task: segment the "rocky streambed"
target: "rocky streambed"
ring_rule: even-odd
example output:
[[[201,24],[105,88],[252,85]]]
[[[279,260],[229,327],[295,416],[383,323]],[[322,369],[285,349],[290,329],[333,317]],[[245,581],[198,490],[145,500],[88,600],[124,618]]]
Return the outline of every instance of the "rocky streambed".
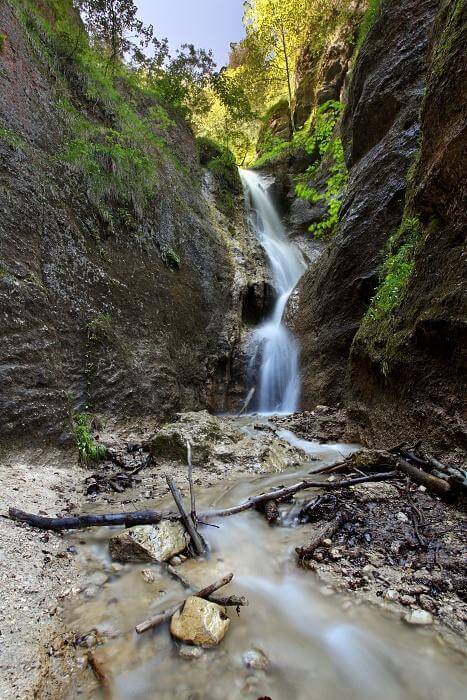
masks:
[[[98,528],[59,534],[8,524],[21,537],[52,553],[54,575],[63,566],[63,578],[50,589],[46,562],[42,582],[49,608],[58,607],[53,640],[38,639],[35,648],[47,653],[37,697],[98,698],[104,690],[89,666],[89,653],[110,680],[112,698],[309,698],[312,690],[324,698],[346,697],[373,698],[376,691],[385,698],[460,698],[463,694],[461,675],[465,660],[462,639],[466,609],[462,600],[465,583],[458,561],[462,546],[460,513],[416,487],[408,488],[405,483],[363,484],[340,490],[336,497],[354,513],[349,523],[333,536],[324,539],[304,567],[298,567],[295,549],[307,543],[332,515],[333,501],[325,502],[314,518],[304,518],[299,512],[317,493],[300,492],[293,502],[279,504],[279,517],[272,526],[255,510],[215,520],[201,531],[209,545],[209,556],[186,559],[184,532],[165,533],[162,544],[179,539],[178,546],[160,556],[141,556],[141,551],[122,556],[123,549],[108,544],[129,536],[122,528]],[[143,454],[153,454],[153,461],[135,475],[135,481],[121,493],[112,489],[107,478],[85,496],[79,495],[89,489],[89,474],[78,470],[81,481],[70,482],[74,498],[68,502],[67,512],[112,512],[145,508],[174,509],[164,477],[169,472],[187,497],[186,438],[192,441],[197,506],[201,510],[231,506],[278,486],[287,486],[354,451],[358,446],[291,439],[290,419],[216,418],[203,412],[184,414],[152,435],[140,428],[101,429],[100,437],[120,461],[119,469],[131,472]],[[190,601],[176,620],[138,637],[134,625],[186,598],[190,593],[231,572],[234,580],[218,594],[246,596],[250,605],[238,609]],[[412,507],[425,515],[425,548],[416,543]],[[32,630],[22,627],[23,641],[43,623],[33,619]],[[61,505],[48,502],[47,514],[57,514]],[[115,463],[102,465],[101,472],[116,471]],[[332,474],[320,477],[324,483],[340,478]],[[187,590],[180,581],[188,579],[193,589]],[[217,645],[206,643],[206,633]],[[41,511],[38,495],[35,511]]]

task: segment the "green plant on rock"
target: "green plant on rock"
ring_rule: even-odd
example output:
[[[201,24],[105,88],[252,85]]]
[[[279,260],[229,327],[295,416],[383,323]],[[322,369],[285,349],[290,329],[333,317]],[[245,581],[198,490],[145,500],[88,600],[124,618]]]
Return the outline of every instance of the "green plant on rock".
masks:
[[[356,54],[360,50],[369,32],[375,23],[379,13],[381,4],[381,0],[370,0],[367,10],[364,14],[360,26],[356,46]]]
[[[166,266],[173,271],[179,270],[181,265],[181,257],[173,248],[169,248],[163,255],[163,260]]]
[[[75,438],[80,460],[83,464],[88,465],[98,462],[105,458],[107,454],[107,450],[104,445],[99,445],[94,439],[91,434],[91,416],[86,413],[80,413],[73,416],[73,431]]]
[[[7,38],[5,34],[0,33],[0,55],[2,54],[4,49],[6,38]]]
[[[366,319],[370,321],[377,321],[388,315],[400,302],[414,268],[414,252],[422,232],[422,227],[418,217],[404,219],[398,229],[389,239],[386,257],[380,272],[380,285],[366,314]]]
[[[306,136],[302,133],[297,134],[295,139],[298,145],[304,148],[307,153],[314,158],[314,162],[299,179],[295,188],[297,196],[311,203],[323,202],[326,206],[327,212],[324,219],[310,226],[309,230],[316,238],[333,232],[338,221],[341,204],[342,193],[347,182],[347,172],[341,138],[335,134],[335,128],[343,108],[341,103],[331,100],[318,107],[310,136]],[[320,192],[309,185],[310,179],[315,175],[318,168],[324,159],[329,160],[329,175],[325,183],[324,191]]]
[[[22,147],[25,143],[21,136],[9,129],[0,126],[0,140],[7,144],[11,148],[16,149]]]

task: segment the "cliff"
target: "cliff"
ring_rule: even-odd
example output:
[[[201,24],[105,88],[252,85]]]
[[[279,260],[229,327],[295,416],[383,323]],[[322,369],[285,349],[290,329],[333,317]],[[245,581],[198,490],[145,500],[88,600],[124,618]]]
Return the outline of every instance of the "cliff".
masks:
[[[244,299],[261,304],[263,260],[261,251],[246,233],[240,188],[231,191],[230,210],[226,212],[206,179],[219,177],[202,167],[193,134],[182,117],[159,102],[153,92],[141,88],[125,71],[113,81],[88,47],[81,23],[69,0],[34,3],[23,0],[0,0],[2,44],[0,54],[0,309],[2,336],[0,352],[0,434],[44,437],[66,431],[70,412],[86,410],[114,418],[142,416],[166,417],[181,409],[205,407],[208,401],[222,409],[227,399],[215,387],[219,372],[229,383],[228,367],[241,333]]]
[[[421,436],[437,446],[466,445],[461,420],[464,371],[462,348],[465,342],[465,261],[463,249],[466,220],[462,206],[466,170],[461,154],[465,136],[466,115],[462,97],[465,92],[465,4],[428,0],[405,0],[397,4],[383,0],[354,64],[341,129],[349,177],[336,234],[318,263],[303,277],[295,328],[302,344],[303,406],[311,409],[316,403],[345,403],[360,424],[363,438],[373,442],[388,444]]]

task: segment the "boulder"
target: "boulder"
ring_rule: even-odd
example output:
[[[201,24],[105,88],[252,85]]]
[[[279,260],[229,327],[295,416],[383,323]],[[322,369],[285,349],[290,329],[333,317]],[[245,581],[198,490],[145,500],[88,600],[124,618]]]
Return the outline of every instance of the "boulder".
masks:
[[[175,638],[187,643],[203,647],[215,646],[223,639],[230,624],[225,608],[214,603],[202,599],[192,595],[186,601],[182,610],[175,613],[171,620],[170,629],[171,633]]]
[[[166,561],[186,548],[189,542],[189,537],[180,523],[165,520],[155,525],[145,525],[132,527],[112,537],[109,541],[109,551],[113,560],[131,562],[161,562]]]

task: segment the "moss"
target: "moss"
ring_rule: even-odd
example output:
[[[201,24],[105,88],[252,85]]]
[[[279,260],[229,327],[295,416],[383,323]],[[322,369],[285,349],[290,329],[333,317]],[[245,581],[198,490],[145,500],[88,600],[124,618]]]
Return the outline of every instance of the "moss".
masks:
[[[197,147],[201,165],[207,168],[212,174],[214,178],[216,186],[215,194],[217,207],[228,217],[231,218],[235,215],[236,208],[235,201],[235,196],[241,193],[241,184],[238,173],[238,170],[233,153],[227,148],[222,146],[210,138],[204,137],[197,138]]]
[[[450,60],[451,53],[457,46],[461,47],[464,43],[463,36],[466,30],[466,26],[462,16],[465,8],[465,0],[455,0],[446,6],[444,10],[445,18],[443,30],[435,48],[432,65],[433,80],[438,76],[442,76],[445,70],[446,65]]]
[[[0,55],[2,54],[4,49],[5,43],[7,38],[5,34],[0,33]]]
[[[356,46],[356,54],[360,50],[368,34],[375,23],[379,13],[380,12],[381,0],[370,0],[367,10],[364,14],[360,26]]]
[[[0,126],[0,140],[7,144],[10,148],[17,149],[23,147],[25,143],[24,139],[18,134],[12,130]]]
[[[166,266],[173,271],[179,270],[181,265],[181,258],[179,254],[173,248],[169,248],[163,255],[163,260]]]

